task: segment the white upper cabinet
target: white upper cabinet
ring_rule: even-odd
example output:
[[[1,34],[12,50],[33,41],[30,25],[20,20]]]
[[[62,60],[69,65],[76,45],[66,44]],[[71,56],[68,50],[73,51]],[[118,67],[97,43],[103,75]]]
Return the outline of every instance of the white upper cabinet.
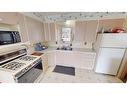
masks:
[[[22,42],[26,42],[29,41],[28,36],[27,29],[25,21],[25,16],[21,14],[18,14],[19,22],[18,23],[19,27],[19,31],[21,35],[22,41]]]
[[[84,41],[85,39],[86,26],[86,22],[82,21],[77,21],[75,24],[75,28],[74,41]]]
[[[17,13],[13,12],[0,12],[0,20],[1,18],[0,23],[8,24],[15,25],[17,24],[19,19]]]
[[[91,43],[95,42],[97,30],[98,22],[97,20],[90,20],[92,21],[87,21],[86,24],[86,29],[85,38],[85,42],[87,42]]]
[[[49,29],[49,23],[44,23],[44,35],[45,41],[50,41],[51,40],[50,36],[49,32],[50,34]]]
[[[96,34],[97,24],[98,26],[98,21],[96,20],[93,20],[89,21],[77,21],[75,25],[75,30],[74,41],[90,42],[92,42],[90,43],[94,42]]]
[[[55,23],[44,23],[44,31],[45,37],[45,41],[56,41],[56,32]]]
[[[51,41],[56,41],[56,34],[55,23],[50,23],[49,26],[50,35]]]
[[[29,17],[25,17],[25,21],[27,29],[29,41],[33,44],[36,43],[45,41],[44,40],[44,36],[43,27],[43,23],[34,19]]]

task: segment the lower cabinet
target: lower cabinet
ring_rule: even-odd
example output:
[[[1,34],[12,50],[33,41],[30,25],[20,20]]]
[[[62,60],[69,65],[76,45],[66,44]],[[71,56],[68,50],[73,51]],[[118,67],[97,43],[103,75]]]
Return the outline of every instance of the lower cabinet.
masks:
[[[51,51],[53,52],[48,52],[48,53],[42,56],[43,66],[44,71],[47,71],[48,67],[51,66],[58,65],[72,67],[84,69],[87,69],[92,70],[94,66],[95,61],[96,53],[92,52],[75,52],[71,51],[73,52],[69,51]]]
[[[62,51],[56,51],[56,64],[59,65],[73,67],[75,67],[75,61],[74,63],[75,60],[74,59],[73,52],[64,51],[66,52]]]
[[[53,66],[57,63],[55,63],[56,55],[55,51],[53,51],[48,53],[47,52],[48,60],[48,66]]]
[[[41,58],[42,58],[43,69],[44,73],[47,71],[48,67],[48,57],[46,53],[44,56],[43,54]]]
[[[88,52],[72,52],[64,51],[66,52],[62,51],[64,52],[60,51],[56,51],[56,65],[60,65],[65,66],[73,67],[85,69],[91,69],[92,70],[94,66],[95,59],[96,55],[96,53]]]
[[[78,53],[74,53],[74,58],[75,62],[74,60],[75,64],[74,63],[75,67],[84,69],[88,69],[92,70],[94,67],[95,60],[96,54],[97,53],[87,52],[76,52]]]

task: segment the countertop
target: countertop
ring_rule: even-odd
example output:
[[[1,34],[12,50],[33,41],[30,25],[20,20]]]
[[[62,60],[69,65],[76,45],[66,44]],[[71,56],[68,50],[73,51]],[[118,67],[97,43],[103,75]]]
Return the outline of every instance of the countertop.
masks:
[[[43,54],[53,52],[55,51],[64,52],[74,52],[87,53],[85,52],[96,54],[95,50],[90,49],[78,48],[74,48],[70,51],[71,50],[55,50],[58,48],[56,47],[49,47],[46,49],[41,51],[37,51],[35,52],[45,53]]]

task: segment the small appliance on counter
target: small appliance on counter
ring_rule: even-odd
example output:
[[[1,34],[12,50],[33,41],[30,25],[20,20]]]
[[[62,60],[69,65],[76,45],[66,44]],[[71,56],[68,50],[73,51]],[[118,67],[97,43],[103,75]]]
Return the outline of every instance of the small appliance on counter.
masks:
[[[47,46],[43,45],[40,43],[36,43],[34,47],[36,51],[40,51],[44,50],[48,48]]]

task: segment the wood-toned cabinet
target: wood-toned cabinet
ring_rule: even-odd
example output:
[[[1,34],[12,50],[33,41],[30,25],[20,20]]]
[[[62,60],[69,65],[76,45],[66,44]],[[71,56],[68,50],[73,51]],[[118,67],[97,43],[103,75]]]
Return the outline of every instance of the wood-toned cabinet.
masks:
[[[44,40],[44,34],[43,27],[43,23],[32,18],[26,16],[25,19],[26,26],[28,34],[29,41],[33,44],[39,42],[43,42]]]
[[[19,24],[18,23],[19,19],[17,13],[13,12],[0,12],[0,23],[8,24],[13,25]]]
[[[56,32],[55,23],[44,23],[44,31],[45,37],[45,41],[56,41]]]

